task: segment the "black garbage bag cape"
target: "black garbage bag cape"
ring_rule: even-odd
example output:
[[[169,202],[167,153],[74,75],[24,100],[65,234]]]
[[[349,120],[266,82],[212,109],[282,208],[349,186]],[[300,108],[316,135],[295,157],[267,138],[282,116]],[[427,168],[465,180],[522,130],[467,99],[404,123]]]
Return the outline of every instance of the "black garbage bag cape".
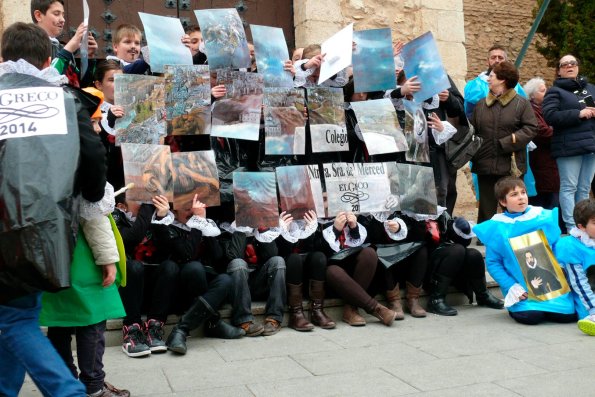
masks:
[[[0,304],[36,291],[55,291],[70,286],[70,267],[78,226],[78,203],[73,191],[75,176],[79,160],[79,138],[75,103],[73,96],[65,91],[65,106],[68,131],[67,135],[46,135],[0,140]],[[0,92],[10,89],[29,87],[46,87],[53,86],[44,80],[21,73],[11,73],[0,76]],[[10,108],[0,104],[0,123]]]

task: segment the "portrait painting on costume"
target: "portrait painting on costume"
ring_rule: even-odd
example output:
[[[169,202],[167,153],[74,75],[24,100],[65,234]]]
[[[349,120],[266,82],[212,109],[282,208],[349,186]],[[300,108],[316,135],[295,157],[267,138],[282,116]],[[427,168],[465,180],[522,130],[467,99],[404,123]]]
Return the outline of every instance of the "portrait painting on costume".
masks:
[[[164,69],[164,77],[165,81],[164,96],[167,121],[167,135],[197,135],[210,133],[211,109],[210,75],[208,65],[166,65]]]
[[[208,207],[216,206],[220,206],[219,181],[214,152],[211,150],[207,151],[183,152],[175,152],[171,154],[173,170],[172,174],[173,186],[173,205],[175,209],[191,207],[193,201],[194,195],[198,195],[198,200],[203,203]]]
[[[154,144],[162,144],[166,135],[165,104],[164,94],[165,86],[163,77],[159,77],[119,73],[114,75],[115,80],[114,87],[114,104],[124,108],[124,117],[116,119],[115,125],[117,146],[123,143]]]
[[[509,239],[512,248],[525,280],[528,298],[533,300],[544,301],[552,299],[570,292],[570,288],[567,282],[563,272],[555,257],[544,233],[541,229],[527,234]]]
[[[314,153],[326,152],[349,151],[348,137],[345,122],[344,100],[342,88],[321,87],[307,88],[307,102],[312,151]]]
[[[401,56],[404,61],[404,71],[407,78],[417,76],[418,80],[421,84],[421,89],[413,94],[415,100],[420,103],[446,89],[450,88],[450,83],[441,59],[436,42],[431,32],[427,32],[405,44],[402,50]]]
[[[150,203],[153,196],[158,195],[166,196],[171,203],[173,201],[172,166],[170,152],[170,147],[165,145],[153,145],[125,143],[121,145],[125,181],[126,185],[134,182],[134,187],[126,191],[126,196],[127,200]]]
[[[276,168],[277,181],[279,192],[281,210],[291,215],[294,220],[303,219],[305,214],[311,210],[315,210],[316,208],[310,182],[310,178],[308,174],[307,166],[285,166]]]
[[[217,84],[222,84],[226,86],[226,96],[214,102],[212,109],[211,136],[230,138],[258,141],[263,98],[263,78],[261,74],[226,70],[218,70],[217,75]]]
[[[213,70],[227,68],[237,69],[242,68],[250,68],[251,62],[247,39],[242,21],[236,9],[231,7],[230,9],[213,9],[195,10],[195,14],[199,24],[205,44],[205,49],[210,68]]]
[[[355,115],[369,154],[373,155],[389,153],[402,152],[408,150],[407,142],[398,121],[394,107],[390,99],[384,98],[382,99],[354,102],[350,103]]]
[[[416,214],[437,215],[437,201],[433,170],[432,167],[410,164],[400,163],[396,163],[398,174],[400,198],[400,206],[402,211],[408,211]]]
[[[293,88],[293,77],[289,71],[284,70],[284,62],[289,59],[289,54],[286,42],[282,28],[257,25],[250,25],[253,40],[254,44],[255,56],[258,73],[263,74],[265,87],[282,87]]]
[[[355,44],[352,57],[353,67],[353,75],[355,92],[359,93],[366,92],[383,91],[395,88],[396,84],[395,66],[393,54],[391,28],[384,28],[382,29],[372,29],[353,32],[353,41]]]
[[[429,163],[430,161],[429,146],[427,132],[427,120],[423,110],[422,105],[415,102],[403,99],[403,103],[405,111],[405,120],[404,135],[407,141],[408,149],[405,153],[406,160],[408,161],[420,163]]]
[[[182,25],[180,19],[170,17],[139,12],[139,16],[142,22],[144,29],[144,34],[146,38],[149,49],[149,54],[150,60],[146,59],[151,66],[151,71],[157,73],[163,73],[165,64],[173,64],[192,65],[192,55],[186,46],[182,43],[180,39],[185,33]]]
[[[275,172],[233,172],[233,187],[235,207],[235,218],[236,226],[242,227],[246,226],[254,228],[270,228],[279,226],[279,219],[278,204]]]
[[[263,106],[265,125],[265,153],[268,155],[290,155],[294,154],[301,155],[305,154],[305,129],[306,119],[304,115],[305,99],[303,90],[292,88],[264,88]]]

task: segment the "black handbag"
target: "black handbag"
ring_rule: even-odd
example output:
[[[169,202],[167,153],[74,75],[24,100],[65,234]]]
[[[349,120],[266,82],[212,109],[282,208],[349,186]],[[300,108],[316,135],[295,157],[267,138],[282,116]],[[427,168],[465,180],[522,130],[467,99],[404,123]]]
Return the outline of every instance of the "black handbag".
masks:
[[[445,144],[445,152],[447,161],[454,167],[458,169],[462,167],[469,162],[482,145],[482,138],[476,135],[474,128],[465,116],[461,116],[458,123],[454,122],[458,132],[449,140]]]

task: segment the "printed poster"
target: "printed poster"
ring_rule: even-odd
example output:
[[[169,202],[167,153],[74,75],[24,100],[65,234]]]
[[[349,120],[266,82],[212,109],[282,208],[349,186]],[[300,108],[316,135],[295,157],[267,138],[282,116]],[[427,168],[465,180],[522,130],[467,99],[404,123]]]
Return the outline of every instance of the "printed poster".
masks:
[[[308,173],[308,166],[285,166],[276,168],[277,181],[279,192],[281,211],[291,214],[294,220],[303,219],[305,214],[311,210],[316,210],[313,192],[310,183],[310,177]]]
[[[127,200],[150,203],[153,196],[160,195],[166,196],[171,203],[173,200],[173,194],[172,175],[171,170],[172,166],[169,146],[125,143],[121,144],[125,181],[126,185],[134,182],[134,187],[126,191],[126,196]]]
[[[400,206],[402,211],[407,211],[418,214],[437,215],[437,204],[436,191],[433,171],[432,167],[401,163],[396,163],[398,174],[398,190],[400,193]]]
[[[380,91],[394,89],[396,85],[395,64],[393,54],[391,30],[389,27],[384,29],[373,29],[353,32],[353,40],[355,44],[353,52],[353,68],[354,90],[357,93]]]
[[[255,55],[258,73],[263,74],[265,87],[282,87],[293,88],[293,77],[290,72],[284,70],[284,62],[290,59],[286,42],[282,28],[256,25],[250,25],[255,51]]]
[[[325,152],[348,151],[349,147],[348,136],[345,123],[345,117],[343,91],[341,88],[309,88],[307,91],[307,101],[310,129],[312,149],[313,153]]]
[[[407,161],[416,162],[429,163],[430,161],[428,135],[428,128],[426,116],[423,110],[422,105],[415,102],[404,99],[402,101],[404,106],[405,114],[405,124],[404,133],[408,146],[405,156]]]
[[[386,98],[382,99],[355,102],[351,102],[350,105],[354,112],[367,149],[369,154],[373,155],[406,151],[408,149],[407,142],[398,122],[396,111],[390,99]]]
[[[211,150],[207,151],[185,152],[176,152],[171,154],[173,167],[173,192],[174,196],[173,200],[174,208],[179,209],[191,208],[194,196],[198,194],[198,200],[203,203],[208,207],[216,206],[220,206],[220,196],[219,191],[220,187],[214,152]]]
[[[319,78],[317,84],[319,85],[342,70],[351,65],[352,61],[353,31],[353,24],[350,24],[325,41],[321,45],[321,54],[326,54],[325,58],[320,67]]]
[[[304,115],[305,107],[305,102],[304,91],[300,89],[290,88],[270,88],[268,87],[264,89],[263,107],[265,124],[265,153],[268,155],[301,155],[305,154],[305,129],[306,119]]]
[[[275,172],[233,172],[233,187],[235,207],[235,218],[236,226],[246,226],[254,228],[270,228],[279,226],[279,217]]]
[[[305,166],[308,172],[310,186],[315,204],[315,208],[318,218],[328,217],[327,211],[326,200],[326,194],[323,193],[321,175],[319,166],[316,163],[311,165],[307,165]]]

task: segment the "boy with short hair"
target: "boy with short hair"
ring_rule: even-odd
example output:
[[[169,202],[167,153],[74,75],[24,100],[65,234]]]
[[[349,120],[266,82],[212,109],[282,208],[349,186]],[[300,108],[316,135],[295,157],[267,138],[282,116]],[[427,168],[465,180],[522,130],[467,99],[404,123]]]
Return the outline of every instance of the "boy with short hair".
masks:
[[[107,56],[105,60],[115,60],[120,62],[124,73],[133,74],[144,74],[148,72],[150,67],[141,57],[141,45],[142,33],[139,28],[131,24],[121,24],[116,30],[113,35],[112,44],[114,55]]]
[[[576,204],[573,214],[574,221],[577,226],[569,231],[570,236],[562,238],[554,248],[556,256],[561,266],[565,268],[568,280],[573,291],[577,310],[579,317],[578,326],[581,331],[589,335],[595,335],[595,295],[594,291],[595,283],[595,261],[595,199],[585,199]]]
[[[68,77],[70,84],[76,87],[80,87],[83,81],[90,83],[93,75],[93,67],[89,67],[84,76],[80,76],[80,72],[77,68],[74,53],[80,49],[82,38],[88,27],[81,23],[73,36],[65,46],[61,45],[57,38],[62,33],[65,21],[64,16],[64,0],[31,0],[31,15],[33,22],[46,31],[52,44],[52,66],[62,74]],[[89,33],[88,46],[88,57],[92,59],[98,46],[93,36]]]
[[[486,258],[487,270],[498,283],[505,298],[505,306],[509,311],[510,316],[516,321],[523,324],[534,325],[544,321],[550,321],[564,323],[576,321],[574,305],[571,294],[562,290],[552,296],[544,296],[542,300],[529,298],[528,289],[523,272],[514,252],[509,239],[540,230],[544,233],[550,245],[554,245],[558,240],[561,234],[558,224],[558,209],[548,210],[539,207],[529,206],[525,183],[521,179],[513,177],[504,177],[495,184],[495,196],[504,212],[495,215],[489,220],[477,225],[473,229],[477,236],[486,246]]]

